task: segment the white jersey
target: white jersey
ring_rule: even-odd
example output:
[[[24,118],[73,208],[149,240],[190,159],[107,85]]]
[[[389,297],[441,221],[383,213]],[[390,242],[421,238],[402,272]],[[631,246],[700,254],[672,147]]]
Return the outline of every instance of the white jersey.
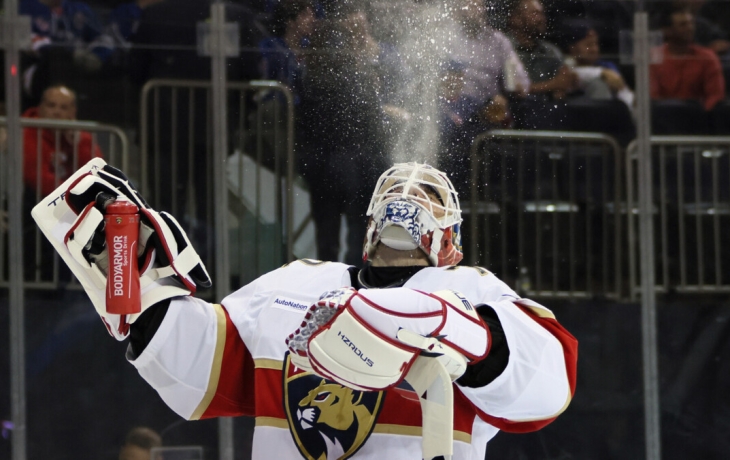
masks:
[[[225,298],[219,306],[190,297],[173,300],[160,327],[142,353],[131,362],[173,410],[186,419],[243,415],[256,416],[252,459],[283,458],[333,459],[342,458],[382,460],[387,452],[387,458],[421,460],[421,421],[419,401],[393,389],[379,392],[358,392],[296,368],[289,362],[285,340],[300,325],[307,309],[326,291],[352,285],[347,265],[301,259],[267,274]],[[507,367],[494,381],[480,388],[467,388],[454,383],[454,459],[484,459],[487,443],[500,429],[522,432],[541,428],[565,409],[573,394],[575,379],[576,341],[557,323],[548,309],[518,296],[494,275],[481,267],[425,267],[410,278],[403,287],[429,292],[447,289],[459,291],[475,305],[489,304],[499,317],[510,351]]]

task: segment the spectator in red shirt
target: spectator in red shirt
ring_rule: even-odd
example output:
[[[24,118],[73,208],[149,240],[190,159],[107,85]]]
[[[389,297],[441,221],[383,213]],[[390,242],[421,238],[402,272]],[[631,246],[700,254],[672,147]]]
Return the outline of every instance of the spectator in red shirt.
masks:
[[[707,111],[711,110],[720,101],[725,98],[725,84],[721,65],[717,56],[711,49],[697,45],[694,40],[695,30],[695,18],[686,4],[675,4],[662,15],[662,24],[665,42],[663,46],[663,63],[651,65],[651,99],[699,100]]]
[[[40,193],[43,198],[50,193],[79,167],[87,162],[93,157],[101,157],[101,151],[89,132],[70,130],[61,131],[48,129],[31,128],[24,128],[24,181],[26,188]],[[61,120],[76,120],[76,93],[64,85],[56,85],[45,89],[39,107],[30,107],[22,117]]]

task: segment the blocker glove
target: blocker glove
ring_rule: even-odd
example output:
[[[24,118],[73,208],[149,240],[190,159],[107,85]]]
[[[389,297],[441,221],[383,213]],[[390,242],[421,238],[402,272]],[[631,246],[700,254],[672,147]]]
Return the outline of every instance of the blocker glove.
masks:
[[[121,171],[106,164],[102,159],[96,158],[85,165],[51,194],[34,207],[32,215],[43,232],[82,285],[105,324],[110,334],[121,341],[129,335],[129,326],[142,314],[122,315],[108,313],[106,309],[106,287],[109,253],[105,243],[104,226],[104,213],[106,205],[117,200],[129,201],[138,206],[140,215],[139,240],[137,244],[137,251],[140,280],[142,312],[158,302],[172,297],[193,294],[198,287],[211,287],[211,281],[203,263],[175,218],[167,213],[152,210]]]

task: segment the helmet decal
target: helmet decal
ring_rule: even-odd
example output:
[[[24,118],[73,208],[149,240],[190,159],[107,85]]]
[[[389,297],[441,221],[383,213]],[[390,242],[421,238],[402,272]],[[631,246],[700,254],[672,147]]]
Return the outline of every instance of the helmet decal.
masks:
[[[386,223],[397,224],[406,230],[414,241],[421,241],[421,229],[416,220],[420,211],[419,207],[408,202],[399,200],[388,203],[385,208],[385,212],[379,223],[379,228],[382,230]]]

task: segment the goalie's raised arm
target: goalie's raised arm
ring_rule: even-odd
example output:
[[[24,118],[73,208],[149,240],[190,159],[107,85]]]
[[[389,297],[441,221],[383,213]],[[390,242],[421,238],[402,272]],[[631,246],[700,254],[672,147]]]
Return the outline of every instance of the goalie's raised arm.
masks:
[[[42,231],[82,285],[111,334],[120,341],[129,335],[129,326],[149,307],[165,299],[194,293],[198,286],[209,287],[211,282],[203,263],[175,218],[168,214],[151,209],[122,172],[97,158],[89,162],[47,197],[34,207],[32,215]],[[127,201],[137,206],[140,214],[139,241],[130,242],[130,246],[135,246],[139,273],[141,311],[135,314],[125,315],[110,313],[106,304],[106,289],[108,280],[109,250],[106,244],[104,216],[108,205],[116,201]]]

